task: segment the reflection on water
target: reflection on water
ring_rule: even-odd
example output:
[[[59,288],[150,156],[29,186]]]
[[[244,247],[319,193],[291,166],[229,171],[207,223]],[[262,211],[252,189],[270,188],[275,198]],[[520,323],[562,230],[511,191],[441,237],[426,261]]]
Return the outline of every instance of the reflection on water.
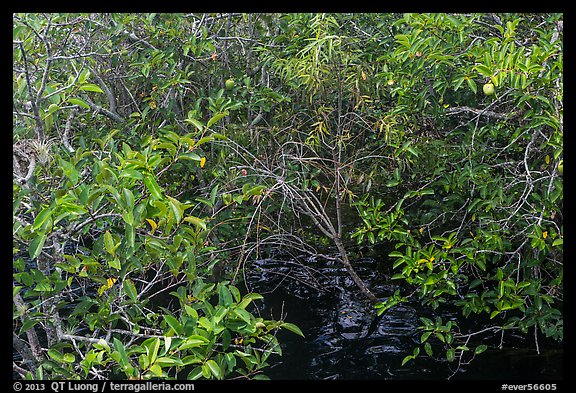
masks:
[[[303,338],[282,330],[278,335],[284,355],[270,360],[272,365],[265,373],[272,379],[385,379],[392,380],[415,379],[479,379],[562,379],[562,350],[558,347],[544,350],[540,342],[541,355],[537,356],[533,343],[522,343],[514,348],[506,348],[487,351],[454,374],[455,363],[448,364],[445,360],[436,360],[423,355],[402,367],[401,362],[419,343],[420,333],[417,328],[420,323],[419,318],[426,311],[417,304],[404,303],[387,311],[377,323],[373,332],[368,335],[368,328],[376,316],[375,310],[362,296],[343,268],[332,263],[311,259],[306,261],[266,259],[254,262],[247,272],[247,283],[251,290],[264,294],[264,299],[258,311],[264,318],[277,319],[282,315],[287,314],[286,320],[299,326],[307,337]],[[398,288],[390,283],[374,259],[366,258],[354,262],[359,274],[378,297],[388,297]],[[442,312],[441,317],[445,320],[457,318],[456,312]]]

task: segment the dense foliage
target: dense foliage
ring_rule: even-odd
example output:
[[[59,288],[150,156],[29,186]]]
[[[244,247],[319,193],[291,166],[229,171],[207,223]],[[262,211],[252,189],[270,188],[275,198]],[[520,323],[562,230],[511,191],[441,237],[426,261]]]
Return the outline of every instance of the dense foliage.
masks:
[[[440,356],[464,365],[487,348],[482,336],[504,336],[510,331],[532,336],[537,350],[539,336],[563,340],[563,91],[562,14],[237,14],[14,14],[13,19],[13,314],[14,372],[22,378],[218,378],[264,378],[270,355],[282,355],[277,330],[303,333],[283,315],[263,319],[252,305],[263,297],[249,290],[242,277],[249,262],[279,247],[339,261],[380,313],[414,297],[433,310],[448,305],[460,308],[463,321],[473,317],[485,322],[479,331],[453,320],[422,318],[420,343],[403,362],[422,356]],[[378,299],[356,273],[348,251],[354,245],[386,244],[400,290],[387,299]],[[359,225],[348,232],[345,211],[355,211]],[[484,84],[493,84],[494,94],[484,94]]]

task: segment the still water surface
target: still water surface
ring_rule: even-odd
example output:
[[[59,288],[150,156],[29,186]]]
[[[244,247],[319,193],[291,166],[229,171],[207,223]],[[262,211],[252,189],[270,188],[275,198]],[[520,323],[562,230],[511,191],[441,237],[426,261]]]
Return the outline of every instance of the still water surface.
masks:
[[[247,282],[251,290],[265,295],[258,312],[265,318],[278,320],[281,315],[286,315],[285,321],[298,325],[305,335],[305,339],[287,331],[280,332],[278,337],[282,346],[283,356],[270,359],[271,366],[266,373],[271,379],[296,380],[316,380],[327,379],[350,380],[378,379],[382,380],[453,379],[562,380],[562,346],[540,340],[540,356],[536,351],[533,341],[517,336],[505,335],[502,349],[490,349],[477,357],[471,364],[462,366],[456,371],[457,362],[448,363],[444,360],[435,360],[423,355],[403,366],[401,361],[418,345],[421,333],[418,329],[420,316],[436,317],[416,303],[404,303],[389,310],[377,321],[374,309],[362,296],[344,268],[337,264],[313,259],[304,261],[265,259],[253,263],[247,274]],[[390,283],[385,270],[375,259],[365,258],[354,261],[357,271],[378,297],[390,296],[397,287]],[[437,312],[445,320],[459,318],[458,310]]]

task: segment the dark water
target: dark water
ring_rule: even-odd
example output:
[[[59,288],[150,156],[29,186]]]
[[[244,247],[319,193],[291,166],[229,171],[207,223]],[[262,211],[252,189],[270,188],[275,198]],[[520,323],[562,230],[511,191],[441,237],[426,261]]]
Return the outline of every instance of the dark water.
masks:
[[[337,264],[311,259],[304,261],[268,259],[254,262],[247,273],[247,282],[251,289],[265,296],[259,311],[262,317],[276,320],[285,315],[285,321],[297,324],[305,335],[305,339],[287,331],[281,331],[278,337],[282,346],[283,356],[270,359],[271,366],[266,373],[271,379],[296,380],[320,380],[327,379],[350,380],[409,380],[421,379],[456,380],[463,379],[548,380],[563,379],[562,346],[539,339],[540,351],[538,356],[533,341],[520,336],[506,335],[502,349],[489,349],[468,365],[461,365],[457,371],[457,362],[432,359],[423,353],[417,359],[402,366],[402,360],[418,345],[421,333],[418,329],[420,316],[435,317],[417,303],[404,303],[387,311],[380,320],[373,324],[371,334],[367,335],[369,327],[376,317],[375,311],[360,293],[344,268]],[[390,296],[397,287],[390,283],[385,270],[375,259],[366,258],[353,261],[358,273],[378,297]],[[445,321],[458,318],[457,310],[437,312]],[[501,341],[499,336],[493,340]]]

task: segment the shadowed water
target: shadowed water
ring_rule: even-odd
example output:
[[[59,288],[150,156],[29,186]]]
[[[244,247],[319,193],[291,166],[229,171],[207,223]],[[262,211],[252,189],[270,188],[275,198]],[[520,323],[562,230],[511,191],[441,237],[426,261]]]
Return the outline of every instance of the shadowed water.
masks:
[[[518,336],[509,335],[502,349],[490,349],[480,355],[470,365],[461,365],[457,370],[457,362],[448,363],[445,359],[436,360],[424,354],[402,366],[402,360],[420,343],[419,316],[436,317],[417,303],[403,303],[387,311],[381,318],[377,318],[373,306],[362,296],[344,268],[332,262],[309,259],[304,261],[265,259],[253,263],[247,274],[247,283],[251,289],[265,296],[258,311],[264,318],[276,319],[285,314],[285,320],[299,325],[306,338],[284,331],[278,333],[284,355],[270,360],[271,366],[266,373],[271,379],[380,379],[395,380],[418,379],[527,379],[562,379],[562,347],[554,343],[549,349],[540,342],[540,356],[532,343]],[[372,257],[353,261],[357,272],[378,297],[383,298],[391,295],[398,287],[390,282],[384,269]],[[437,312],[445,321],[458,318],[457,310]]]

